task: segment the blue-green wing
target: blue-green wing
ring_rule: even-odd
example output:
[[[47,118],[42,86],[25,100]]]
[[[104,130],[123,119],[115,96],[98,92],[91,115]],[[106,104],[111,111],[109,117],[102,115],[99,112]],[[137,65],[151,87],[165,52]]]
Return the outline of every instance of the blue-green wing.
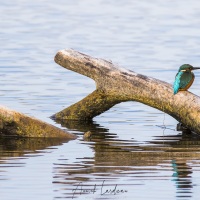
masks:
[[[180,84],[180,89],[182,89],[187,88],[190,83],[193,79],[194,77],[193,73],[183,73],[181,77]]]
[[[174,94],[177,94],[179,89],[180,89],[181,76],[182,76],[184,72],[181,71],[177,73],[175,79],[173,86]]]

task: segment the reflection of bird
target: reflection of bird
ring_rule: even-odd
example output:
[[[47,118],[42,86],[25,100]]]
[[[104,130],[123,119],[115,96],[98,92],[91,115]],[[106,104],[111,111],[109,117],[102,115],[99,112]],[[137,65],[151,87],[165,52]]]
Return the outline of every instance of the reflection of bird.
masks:
[[[193,72],[191,71],[193,70],[200,69],[200,67],[194,67],[189,64],[185,64],[181,65],[177,74],[176,73],[175,81],[173,86],[174,92],[174,94],[177,94],[179,90],[180,91],[185,91],[191,86],[193,82],[195,77]]]

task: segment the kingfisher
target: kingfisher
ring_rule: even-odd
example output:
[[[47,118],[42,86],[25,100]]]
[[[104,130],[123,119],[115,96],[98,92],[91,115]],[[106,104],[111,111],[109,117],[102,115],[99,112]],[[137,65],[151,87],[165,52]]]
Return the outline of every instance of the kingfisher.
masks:
[[[191,86],[193,82],[195,77],[193,72],[191,71],[194,70],[200,69],[200,67],[193,67],[192,65],[188,64],[184,64],[182,65],[181,65],[177,74],[176,75],[173,87],[174,91],[174,94],[176,94],[180,91],[187,91],[190,86]]]

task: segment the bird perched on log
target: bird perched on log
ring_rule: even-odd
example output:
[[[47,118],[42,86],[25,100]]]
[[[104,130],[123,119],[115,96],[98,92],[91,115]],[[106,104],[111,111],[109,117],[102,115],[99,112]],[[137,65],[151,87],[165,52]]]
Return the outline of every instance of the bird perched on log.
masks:
[[[188,64],[184,64],[182,65],[181,65],[177,74],[176,75],[173,87],[174,93],[175,94],[176,94],[180,91],[187,91],[190,86],[191,86],[193,82],[195,77],[193,72],[191,71],[194,70],[200,69],[200,67],[193,67],[192,65]]]

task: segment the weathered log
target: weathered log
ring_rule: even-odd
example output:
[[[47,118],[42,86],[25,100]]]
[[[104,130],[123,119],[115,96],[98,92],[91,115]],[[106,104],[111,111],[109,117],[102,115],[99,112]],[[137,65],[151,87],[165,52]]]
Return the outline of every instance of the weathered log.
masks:
[[[77,137],[76,136],[72,134],[67,132],[47,123],[42,121],[15,111],[0,105],[0,136],[7,136],[28,137],[40,137],[49,138],[47,137],[62,138],[74,139]]]
[[[182,91],[175,95],[173,94],[172,85],[166,82],[150,77],[136,73],[132,71],[121,68],[111,62],[105,60],[92,57],[73,50],[60,50],[55,57],[55,62],[67,69],[74,71],[93,79],[96,83],[96,90],[82,100],[52,116],[55,119],[66,120],[70,119],[77,120],[89,120],[107,110],[118,103],[128,101],[137,101],[162,111],[170,115],[183,124],[195,132],[200,133],[200,97],[197,96],[187,91]]]

